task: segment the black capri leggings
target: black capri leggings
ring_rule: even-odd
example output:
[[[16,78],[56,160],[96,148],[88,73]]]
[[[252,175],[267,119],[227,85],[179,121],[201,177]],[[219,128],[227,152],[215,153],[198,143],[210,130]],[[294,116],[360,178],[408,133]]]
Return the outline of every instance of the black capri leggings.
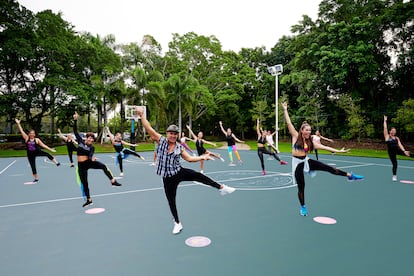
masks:
[[[295,178],[298,188],[298,197],[301,205],[305,205],[305,197],[304,195],[305,187],[304,170],[303,172],[304,166],[304,162],[299,164],[298,164],[294,173],[295,174]],[[335,175],[346,176],[347,174],[346,172],[325,164],[319,161],[310,159],[308,161],[310,170],[313,171],[325,171]]]
[[[28,159],[32,172],[32,174],[37,174],[36,163],[36,157],[39,156],[46,156],[49,160],[53,160],[55,158],[50,154],[41,150],[37,150],[35,151],[28,151],[27,154]]]
[[[165,194],[167,198],[169,204],[170,210],[176,223],[180,223],[179,222],[178,214],[176,204],[176,194],[178,186],[182,181],[197,181],[215,188],[220,189],[221,185],[216,182],[203,174],[193,170],[186,168],[182,168],[176,175],[169,177],[163,177],[164,188]]]
[[[258,147],[258,148],[257,152],[261,163],[262,170],[265,170],[264,163],[263,153],[264,154],[265,154],[273,156],[274,158],[280,162],[281,161],[279,157],[275,152],[271,152],[264,147]]]
[[[103,170],[108,179],[112,180],[113,176],[111,172],[107,167],[106,165],[98,161],[87,160],[87,161],[82,162],[78,162],[78,171],[79,177],[81,181],[85,195],[88,199],[90,198],[90,194],[88,182],[88,170],[91,169],[99,169]]]

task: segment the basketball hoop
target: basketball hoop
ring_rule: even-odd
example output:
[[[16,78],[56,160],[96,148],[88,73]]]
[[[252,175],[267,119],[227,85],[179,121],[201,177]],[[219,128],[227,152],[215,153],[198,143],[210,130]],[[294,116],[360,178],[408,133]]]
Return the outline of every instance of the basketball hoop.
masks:
[[[135,119],[133,120],[138,121],[140,118],[140,116],[136,113],[135,108],[135,106],[131,105],[126,105],[125,108],[125,118],[129,120]],[[144,115],[146,115],[146,106],[139,106],[142,107],[144,111]]]

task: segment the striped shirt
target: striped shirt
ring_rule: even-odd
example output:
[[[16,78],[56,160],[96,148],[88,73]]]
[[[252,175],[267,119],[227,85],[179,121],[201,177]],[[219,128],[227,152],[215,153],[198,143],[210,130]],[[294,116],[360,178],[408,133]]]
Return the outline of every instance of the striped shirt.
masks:
[[[156,152],[157,154],[157,166],[156,171],[157,175],[164,177],[170,177],[176,174],[180,171],[181,167],[180,161],[182,149],[182,146],[177,142],[172,152],[168,153],[168,148],[169,144],[167,139],[165,137],[161,136]]]

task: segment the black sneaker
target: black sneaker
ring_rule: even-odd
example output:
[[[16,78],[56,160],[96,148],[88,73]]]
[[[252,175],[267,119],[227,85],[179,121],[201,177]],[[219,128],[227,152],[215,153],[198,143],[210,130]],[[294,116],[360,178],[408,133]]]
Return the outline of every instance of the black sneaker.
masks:
[[[56,165],[56,166],[60,166],[61,165],[59,161]]]
[[[74,167],[74,163],[73,165],[72,163],[70,167]]]
[[[34,183],[38,183],[40,181],[38,179],[34,179],[33,182]]]
[[[123,185],[116,181],[112,183],[112,186],[121,186]]]
[[[92,200],[87,200],[83,205],[83,207],[90,206],[88,205],[93,205],[93,204]]]

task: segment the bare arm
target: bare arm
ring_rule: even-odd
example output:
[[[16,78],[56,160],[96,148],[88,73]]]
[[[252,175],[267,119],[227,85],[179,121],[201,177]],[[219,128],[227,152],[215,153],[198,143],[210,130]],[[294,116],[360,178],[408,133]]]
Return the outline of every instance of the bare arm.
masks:
[[[345,153],[350,151],[350,149],[346,149],[342,148],[343,149],[338,150],[334,148],[330,147],[317,143],[315,143],[314,146],[315,149],[321,149],[332,152],[333,153]]]
[[[67,142],[67,137],[62,134],[60,128],[56,129],[58,130],[59,137],[66,142]]]
[[[332,143],[333,141],[333,140],[325,137],[321,135],[319,137],[322,139]]]
[[[242,143],[246,143],[245,142],[239,139],[232,133],[232,136],[236,142]]]
[[[207,141],[207,140],[202,139],[203,143],[205,143],[211,145],[215,147],[217,147],[217,145],[215,143]]]
[[[397,136],[398,145],[399,147],[403,152],[406,156],[410,156],[410,152],[408,151],[406,151],[399,138]]]
[[[16,118],[15,121],[22,136],[25,141],[27,141],[29,138],[27,134],[26,134],[21,126],[20,122],[22,121]]]
[[[288,107],[287,102],[283,102],[282,105],[284,112],[284,117],[288,127],[289,133],[291,134],[292,138],[297,139],[298,135],[298,133],[294,127],[290,119],[288,112]]]
[[[383,129],[384,137],[385,141],[389,139],[389,135],[387,125],[387,116],[384,115]]]
[[[191,156],[187,151],[183,150],[181,155],[183,159],[187,161],[188,162],[198,162],[202,160],[214,160],[210,155],[207,151],[207,153],[200,156]]]
[[[149,122],[146,118],[144,114],[144,109],[141,107],[136,106],[135,109],[135,110],[139,116],[140,116],[143,127],[144,127],[150,136],[152,140],[157,142],[158,144],[161,137],[161,134],[160,134],[153,129]]]
[[[36,141],[38,145],[42,147],[43,148],[44,148],[52,152],[56,152],[56,150],[49,147],[40,140],[41,139],[35,138],[37,141]]]
[[[123,140],[121,140],[121,143],[124,145],[131,146],[135,147],[139,145],[135,144],[132,144]]]
[[[227,135],[227,133],[224,129],[222,123],[222,121],[219,121],[220,128],[224,135]]]
[[[191,129],[189,125],[186,125],[186,126],[189,131],[191,136],[193,137],[194,141],[197,140],[197,137]]]
[[[110,131],[109,127],[106,127],[107,132],[111,141],[111,143],[114,143],[114,137],[112,133]]]
[[[259,119],[257,119],[256,129],[258,137],[262,136],[261,135],[261,131],[259,125]]]

